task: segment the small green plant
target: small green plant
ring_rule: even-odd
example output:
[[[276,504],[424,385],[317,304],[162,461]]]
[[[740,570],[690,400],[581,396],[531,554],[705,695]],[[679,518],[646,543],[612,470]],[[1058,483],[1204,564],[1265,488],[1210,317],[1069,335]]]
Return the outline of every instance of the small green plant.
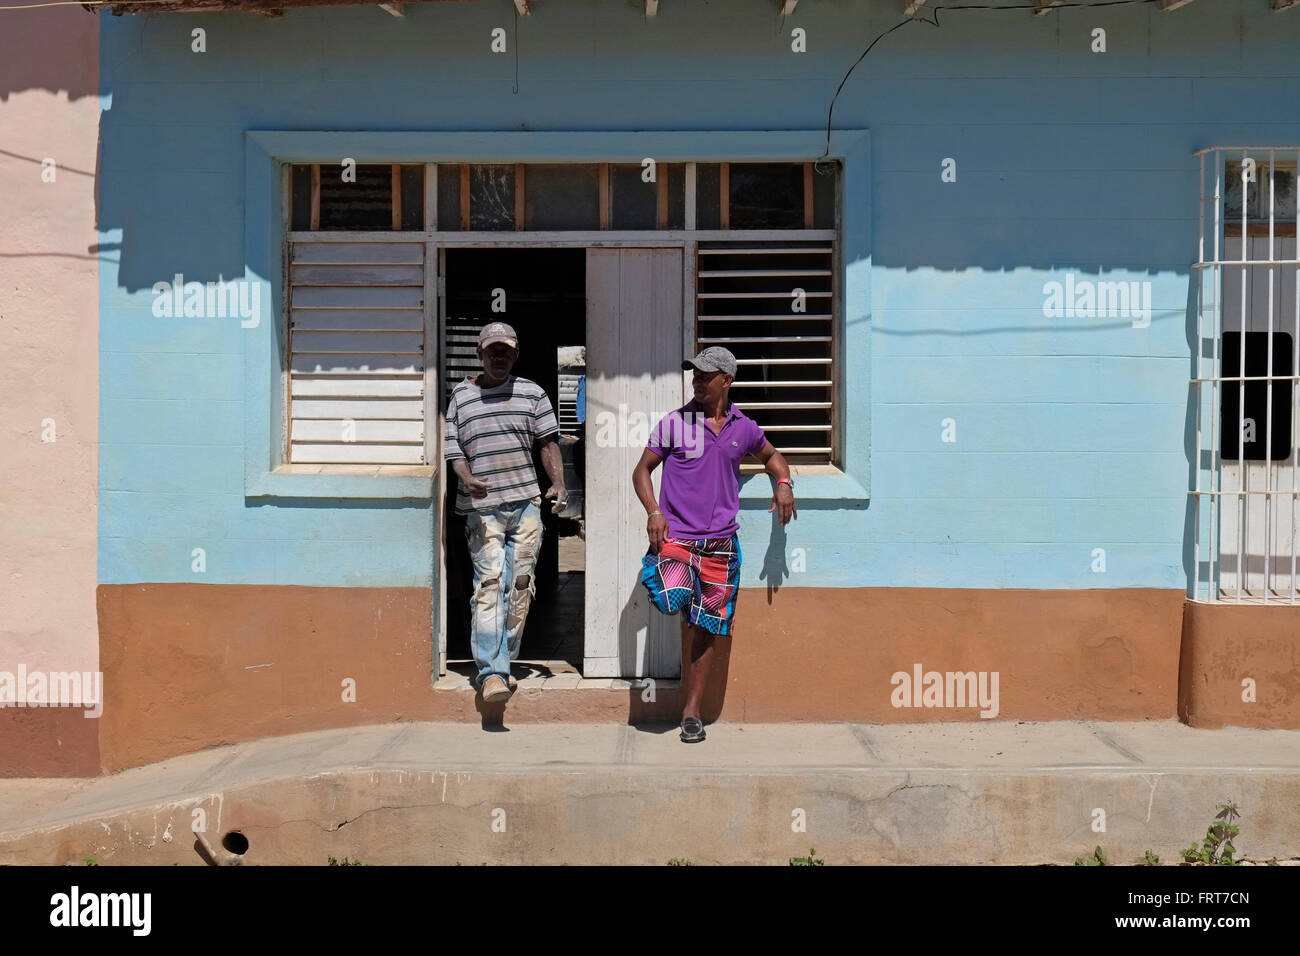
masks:
[[[1234,860],[1235,848],[1231,840],[1239,834],[1239,827],[1232,822],[1241,816],[1234,801],[1217,805],[1219,811],[1207,829],[1206,836],[1199,847],[1195,844],[1180,853],[1185,862],[1190,864],[1201,863],[1209,865],[1239,865],[1239,861]]]
[[[93,855],[91,856],[87,856],[83,859],[83,863],[87,866],[97,866],[98,864],[96,859]]]
[[[1161,865],[1159,857],[1149,849],[1144,852],[1143,857],[1137,861],[1136,865],[1143,866],[1157,866]]]
[[[671,866],[693,866],[695,865],[691,859],[674,857],[669,859],[666,865]]]
[[[341,862],[334,857],[329,855],[328,860],[328,866],[360,866],[367,865],[358,860],[351,860],[345,856]]]
[[[1074,865],[1079,866],[1106,866],[1110,865],[1101,847],[1096,846],[1092,855],[1088,857],[1084,857],[1076,858]]]
[[[811,848],[807,857],[793,857],[789,859],[789,866],[824,866],[824,860],[818,859],[815,855],[815,849]]]

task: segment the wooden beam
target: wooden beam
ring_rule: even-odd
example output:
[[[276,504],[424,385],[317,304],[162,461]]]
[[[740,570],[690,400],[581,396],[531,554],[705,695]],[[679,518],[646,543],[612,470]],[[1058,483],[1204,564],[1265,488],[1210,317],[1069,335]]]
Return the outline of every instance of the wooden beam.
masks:
[[[311,190],[309,224],[311,231],[317,231],[320,227],[320,201],[321,189],[320,164],[311,164]]]
[[[470,227],[470,165],[463,162],[460,166],[460,194],[459,198],[460,212],[460,228],[467,231]]]
[[[1035,16],[1040,16],[1046,14],[1051,8],[1060,4],[1063,0],[1035,0]]]
[[[1190,4],[1194,0],[1162,0],[1162,10],[1165,12],[1169,12]]]
[[[530,0],[514,0],[514,4],[520,16],[527,16],[530,12]]]
[[[811,229],[814,225],[814,190],[813,165],[810,161],[803,164],[803,181],[804,227]]]
[[[645,16],[650,17],[657,15],[658,4],[658,0],[645,0]]]
[[[293,164],[285,163],[281,165],[281,195],[284,199],[283,206],[283,218],[282,227],[285,232],[291,231],[293,227],[294,200],[293,191]]]
[[[389,3],[381,3],[378,5],[380,9],[388,13],[395,18],[405,18],[404,8],[405,4],[402,2],[391,2]]]
[[[720,229],[730,229],[730,212],[729,163],[720,163],[719,172],[720,225]]]
[[[374,5],[372,0],[283,0],[126,0],[120,3],[108,2],[107,7],[116,16],[128,13],[195,13],[225,11],[242,11],[259,13],[269,16],[279,16],[285,7],[297,8]],[[404,6],[414,3],[445,3],[453,0],[401,0]]]
[[[913,16],[925,2],[925,0],[903,0],[903,16]]]
[[[401,210],[402,201],[401,178],[401,166],[397,164],[391,164],[391,230],[400,231],[402,227]]]
[[[514,166],[514,207],[515,229],[522,230],[526,229],[525,222],[525,164],[517,163]]]
[[[610,206],[610,163],[599,163],[598,168],[599,226],[601,230],[609,230],[611,221]]]
[[[669,210],[668,193],[670,164],[664,163],[657,166],[658,174],[656,178],[656,214],[657,228],[662,230],[668,228],[668,218]]]
[[[798,0],[783,0],[781,12],[782,16],[788,16],[794,14]]]
[[[698,197],[697,192],[697,164],[689,161],[685,166],[685,180],[684,193],[685,211],[684,228],[693,231],[696,227]]]
[[[425,229],[435,231],[439,228],[437,199],[438,195],[437,185],[438,165],[434,163],[427,163],[425,166],[423,206],[424,204],[423,220]]]

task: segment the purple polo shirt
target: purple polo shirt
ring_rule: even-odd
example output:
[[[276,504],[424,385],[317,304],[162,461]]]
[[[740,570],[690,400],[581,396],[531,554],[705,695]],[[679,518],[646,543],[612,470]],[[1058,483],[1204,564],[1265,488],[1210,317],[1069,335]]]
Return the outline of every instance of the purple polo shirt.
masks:
[[[652,429],[647,448],[664,459],[659,506],[666,519],[670,537],[691,539],[729,537],[738,531],[739,489],[739,464],[746,455],[760,453],[767,443],[764,431],[733,404],[719,433],[715,435],[708,425],[704,414],[693,399],[685,405],[665,415]]]

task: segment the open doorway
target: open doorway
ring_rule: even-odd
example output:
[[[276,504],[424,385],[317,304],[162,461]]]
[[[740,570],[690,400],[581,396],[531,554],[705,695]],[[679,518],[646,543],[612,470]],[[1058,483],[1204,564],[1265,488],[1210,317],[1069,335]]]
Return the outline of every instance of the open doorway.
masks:
[[[549,501],[543,508],[543,543],[535,571],[536,591],[525,627],[518,661],[511,663],[515,678],[583,671],[586,558],[584,409],[586,360],[586,288],[585,249],[477,248],[445,250],[445,303],[442,406],[445,410],[455,384],[482,371],[476,355],[477,332],[490,321],[506,321],[519,335],[520,356],[511,374],[537,382],[547,393],[560,425],[560,441],[569,505],[561,515],[550,514]],[[470,644],[469,608],[473,587],[473,568],[465,540],[465,518],[455,514],[456,478],[448,469],[444,513],[447,602],[447,670],[473,676],[475,671]],[[550,483],[536,453],[534,465],[543,494]]]

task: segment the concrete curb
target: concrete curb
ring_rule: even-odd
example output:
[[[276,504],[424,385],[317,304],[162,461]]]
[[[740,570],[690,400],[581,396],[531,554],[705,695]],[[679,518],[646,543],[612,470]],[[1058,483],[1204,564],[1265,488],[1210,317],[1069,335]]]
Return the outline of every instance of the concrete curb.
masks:
[[[219,749],[88,781],[30,780],[0,782],[0,863],[58,864],[94,856],[99,864],[203,864],[191,827],[199,820],[214,846],[233,831],[248,839],[247,864],[324,864],[329,856],[379,864],[526,863],[663,864],[673,856],[703,863],[784,863],[813,849],[830,864],[1071,863],[1100,844],[1113,863],[1133,863],[1149,848],[1166,863],[1178,862],[1178,851],[1203,837],[1219,803],[1233,799],[1241,810],[1238,856],[1300,857],[1300,731],[1198,730],[1174,723],[1094,724],[713,725],[705,744],[686,747],[668,726],[524,725],[504,734],[458,724],[410,724],[308,734]]]

